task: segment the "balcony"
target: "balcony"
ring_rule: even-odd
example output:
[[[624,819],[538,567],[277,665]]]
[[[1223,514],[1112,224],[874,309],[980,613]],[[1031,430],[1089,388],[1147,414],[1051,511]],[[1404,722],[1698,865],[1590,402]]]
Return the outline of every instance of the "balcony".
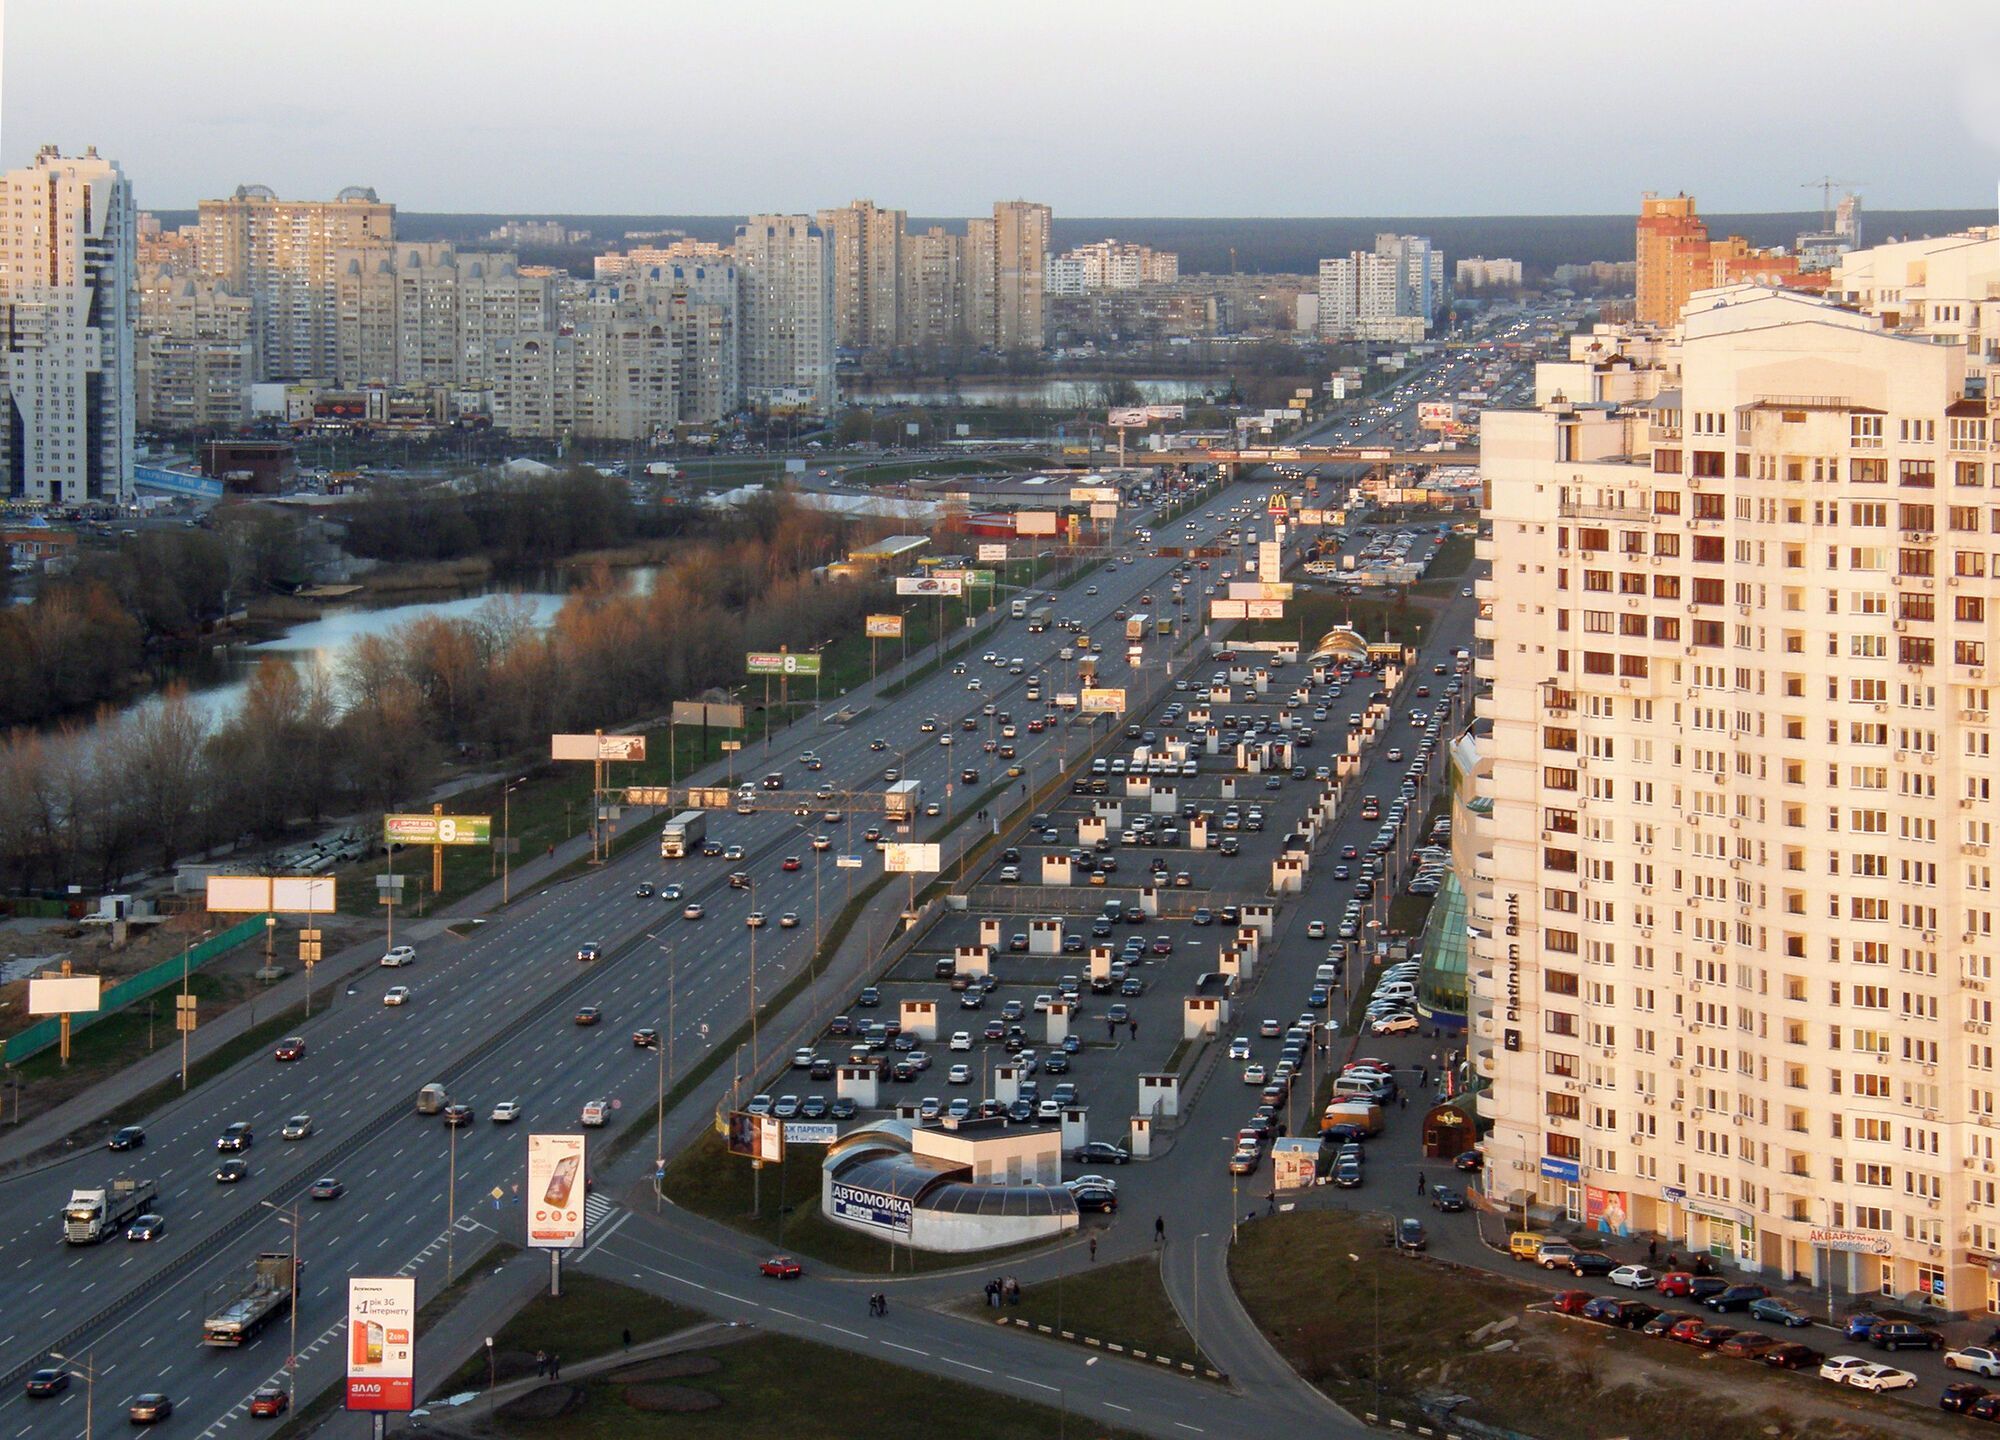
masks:
[[[1599,520],[1638,524],[1654,524],[1661,518],[1649,508],[1642,506],[1594,505],[1564,500],[1558,504],[1558,515],[1564,518],[1583,520]]]

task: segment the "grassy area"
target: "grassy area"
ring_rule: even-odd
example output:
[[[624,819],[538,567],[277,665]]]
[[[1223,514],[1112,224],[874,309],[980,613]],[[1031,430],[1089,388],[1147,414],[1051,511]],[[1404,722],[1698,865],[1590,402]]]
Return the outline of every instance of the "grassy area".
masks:
[[[1474,537],[1454,533],[1445,540],[1427,574],[1427,578],[1415,588],[1418,594],[1448,596],[1470,567],[1475,557]]]
[[[176,989],[168,990],[107,1016],[86,1028],[72,1031],[70,1064],[64,1066],[55,1045],[20,1063],[15,1069],[23,1084],[60,1078],[73,1084],[119,1069],[163,1045],[178,1043],[174,1021]],[[262,987],[237,977],[195,972],[189,980],[189,992],[198,997],[200,1015],[212,1016],[234,1004],[250,990]]]
[[[1006,1307],[1007,1316],[1096,1338],[1182,1361],[1198,1360],[1196,1346],[1166,1294],[1156,1257],[1146,1256],[1089,1270],[1023,1288],[1019,1306]],[[971,1301],[963,1309],[972,1314],[999,1314]]]
[[[1548,1440],[1590,1440],[1607,1435],[1645,1435],[1650,1440],[1796,1440],[1808,1436],[1883,1434],[1851,1423],[1851,1402],[1840,1401],[1839,1424],[1808,1412],[1822,1400],[1815,1381],[1706,1357],[1683,1347],[1522,1313],[1525,1305],[1548,1298],[1548,1290],[1402,1256],[1382,1243],[1388,1218],[1314,1209],[1263,1219],[1246,1228],[1230,1255],[1231,1278],[1249,1314],[1292,1366],[1344,1406],[1412,1423],[1434,1423],[1418,1407],[1418,1397],[1449,1393],[1471,1397],[1459,1415]],[[1468,1338],[1479,1327],[1510,1317],[1522,1319],[1499,1351]]]
[[[553,1297],[541,1292],[494,1333],[494,1373],[499,1383],[534,1375],[537,1350],[560,1356],[565,1363],[581,1362],[620,1349],[627,1329],[636,1345],[700,1324],[706,1317],[664,1299],[570,1268],[563,1276],[563,1296]],[[467,1388],[485,1389],[488,1377],[486,1356],[473,1355],[438,1391],[446,1395]]]
[[[1130,1435],[1035,1404],[910,1370],[860,1354],[776,1334],[759,1335],[701,1352],[719,1365],[714,1372],[661,1383],[645,1382],[645,1361],[631,1367],[633,1381],[621,1381],[617,1373],[585,1384],[579,1408],[551,1419],[512,1419],[505,1406],[489,1427],[494,1433],[534,1440],[644,1440],[656,1436],[750,1440],[846,1440],[863,1433],[886,1440],[912,1440],[947,1433],[955,1440],[1044,1440],[1060,1433],[1124,1440]],[[666,1408],[688,1391],[721,1402],[708,1409],[671,1414]]]
[[[1038,1244],[999,1250],[956,1254],[932,1254],[890,1244],[828,1221],[819,1211],[822,1146],[797,1146],[782,1167],[766,1168],[759,1180],[747,1159],[727,1155],[721,1136],[707,1133],[669,1162],[663,1189],[675,1203],[806,1258],[859,1274],[921,1273],[983,1264],[1042,1247]],[[968,1288],[976,1293],[977,1285],[968,1280]]]

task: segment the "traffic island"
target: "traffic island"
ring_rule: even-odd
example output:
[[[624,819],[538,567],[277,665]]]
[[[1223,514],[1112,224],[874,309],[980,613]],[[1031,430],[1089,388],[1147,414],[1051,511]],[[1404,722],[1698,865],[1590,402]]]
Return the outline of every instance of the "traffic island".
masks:
[[[998,1307],[976,1295],[953,1307],[962,1313],[979,1316],[1089,1348],[1212,1380],[1225,1379],[1201,1355],[1166,1293],[1155,1256],[1146,1256],[1095,1266],[1019,1287],[1018,1298]]]
[[[1715,1356],[1679,1344],[1547,1313],[1554,1287],[1519,1283],[1508,1276],[1398,1252],[1384,1243],[1390,1216],[1302,1209],[1245,1225],[1229,1256],[1230,1279],[1252,1320],[1297,1372],[1350,1412],[1394,1429],[1444,1436],[1532,1435],[1539,1440],[1595,1440],[1609,1434],[1660,1440],[1917,1440],[1938,1434],[1937,1414],[1884,1397],[1859,1396],[1803,1375]]]

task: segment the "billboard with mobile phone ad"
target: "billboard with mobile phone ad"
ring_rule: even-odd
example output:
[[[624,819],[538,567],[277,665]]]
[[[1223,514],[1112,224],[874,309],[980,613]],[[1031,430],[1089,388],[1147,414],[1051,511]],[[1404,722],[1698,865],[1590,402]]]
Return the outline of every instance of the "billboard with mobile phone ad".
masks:
[[[586,1136],[580,1134],[531,1134],[528,1138],[528,1170],[526,1200],[527,1243],[530,1248],[565,1249],[581,1245],[584,1236],[585,1164]]]
[[[348,1334],[346,1380],[346,1409],[356,1411],[407,1412],[413,1409],[414,1334],[416,1307],[414,1276],[412,1277],[350,1278],[348,1285]]]

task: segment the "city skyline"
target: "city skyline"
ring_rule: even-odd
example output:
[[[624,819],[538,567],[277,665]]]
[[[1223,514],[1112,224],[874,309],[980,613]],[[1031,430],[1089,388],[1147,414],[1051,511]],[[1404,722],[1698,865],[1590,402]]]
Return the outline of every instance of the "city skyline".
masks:
[[[979,214],[996,194],[1034,195],[1059,213],[1144,216],[1491,215],[1618,213],[1633,187],[1700,190],[1716,212],[1806,208],[1806,184],[1822,172],[1860,183],[1885,210],[1990,201],[2000,151],[2000,19],[1966,2],[1919,6],[1899,19],[1905,44],[1948,58],[1924,87],[1882,87],[1855,20],[1788,3],[1768,7],[1790,50],[1786,65],[1815,96],[1868,93],[1867,106],[1801,105],[1805,89],[1766,85],[1757,51],[1716,53],[1705,41],[1725,12],[1703,3],[1665,34],[1613,15],[1571,24],[1569,7],[1545,3],[1516,18],[1508,36],[1422,30],[1397,16],[1363,12],[1326,27],[1308,7],[1273,3],[1243,18],[1240,33],[1272,41],[1267,62],[1253,46],[1239,66],[1191,67],[1174,9],[1107,6],[1080,14],[1031,5],[940,28],[903,4],[872,8],[873,27],[789,5],[754,16],[677,16],[673,47],[594,44],[642,14],[620,0],[596,0],[565,17],[588,62],[552,76],[543,62],[552,33],[533,10],[512,0],[489,7],[471,34],[443,14],[396,12],[403,66],[385,72],[375,54],[374,0],[339,6],[312,0],[279,19],[208,0],[156,12],[89,0],[14,7],[0,164],[21,165],[45,142],[119,155],[144,207],[179,210],[253,182],[296,196],[367,184],[413,208],[451,212],[748,214],[823,206],[870,193],[914,215]],[[1602,110],[1627,162],[1615,171],[1540,163],[1552,139],[1577,132],[1580,99],[1637,56],[1675,78],[1683,101],[1667,117],[1627,106]],[[747,106],[731,68],[680,60],[722,46],[756,58],[760,83],[799,102]],[[839,85],[872,41],[893,42],[900,61],[893,85]],[[660,87],[673,89],[672,129],[661,130]],[[86,44],[114,27],[125,41],[108,52]],[[1237,83],[1275,67],[1277,83]],[[97,83],[66,83],[87,64]],[[184,96],[227,97],[195,108]]]

